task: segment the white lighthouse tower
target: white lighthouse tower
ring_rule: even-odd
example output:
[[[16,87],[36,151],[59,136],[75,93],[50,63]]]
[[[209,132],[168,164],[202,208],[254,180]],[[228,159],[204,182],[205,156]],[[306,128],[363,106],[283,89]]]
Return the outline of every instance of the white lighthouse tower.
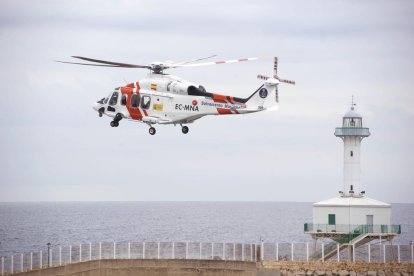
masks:
[[[389,240],[401,233],[401,229],[400,225],[392,225],[391,218],[391,205],[387,203],[366,197],[365,192],[361,190],[360,180],[361,174],[361,141],[370,135],[369,129],[363,127],[362,117],[356,110],[356,105],[353,101],[349,109],[344,115],[342,119],[342,126],[335,129],[335,136],[341,138],[344,144],[344,165],[342,190],[339,192],[339,196],[313,204],[313,223],[306,223],[304,226],[304,231],[312,236],[315,241],[319,238],[328,238],[333,241],[314,253],[312,258],[319,259],[328,259],[338,254],[340,250],[348,248],[350,259],[354,257],[354,249],[359,246],[376,239]]]
[[[365,193],[360,190],[360,177],[361,173],[360,162],[360,152],[361,142],[363,138],[368,137],[370,133],[368,128],[363,128],[362,121],[362,117],[355,109],[356,104],[352,101],[352,103],[349,111],[344,114],[342,127],[336,128],[335,132],[335,136],[342,138],[344,145],[344,161],[343,184],[342,192],[344,196],[357,195],[361,195]]]

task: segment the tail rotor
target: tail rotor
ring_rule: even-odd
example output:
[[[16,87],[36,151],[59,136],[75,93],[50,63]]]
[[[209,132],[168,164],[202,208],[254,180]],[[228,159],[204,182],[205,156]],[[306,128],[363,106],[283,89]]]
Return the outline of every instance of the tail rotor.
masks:
[[[275,89],[276,89],[275,93],[276,97],[275,99],[277,103],[279,102],[278,95],[278,83],[285,83],[295,85],[295,81],[283,79],[279,78],[278,73],[277,75],[278,67],[278,59],[276,56],[274,59],[274,72],[273,77],[269,77],[264,75],[259,74],[257,77],[259,79],[267,81],[267,80],[272,79],[276,81],[276,85]]]

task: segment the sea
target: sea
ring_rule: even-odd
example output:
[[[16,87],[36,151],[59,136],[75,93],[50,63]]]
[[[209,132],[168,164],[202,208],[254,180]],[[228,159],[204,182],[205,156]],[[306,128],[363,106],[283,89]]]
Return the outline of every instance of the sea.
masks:
[[[0,256],[9,256],[13,254],[43,250],[48,242],[55,246],[65,246],[82,243],[113,242],[153,242],[160,241],[221,242],[253,243],[262,241],[267,242],[305,242],[312,241],[308,234],[304,234],[304,223],[312,221],[312,203],[286,202],[28,202],[26,203],[0,203]],[[394,239],[394,244],[407,244],[414,239],[414,204],[392,204],[392,218],[393,224],[402,224],[402,234]]]

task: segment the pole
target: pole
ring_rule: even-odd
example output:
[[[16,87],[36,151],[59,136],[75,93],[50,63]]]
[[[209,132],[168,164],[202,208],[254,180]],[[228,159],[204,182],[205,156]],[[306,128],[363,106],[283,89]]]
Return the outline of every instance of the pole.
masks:
[[[160,242],[158,242],[157,245],[157,259],[160,259]]]
[[[225,259],[225,248],[226,244],[224,242],[223,244],[222,253],[223,257],[222,255],[223,259],[224,261]]]
[[[386,256],[385,243],[383,246],[383,261],[385,264],[386,260]]]
[[[24,257],[22,252],[21,257],[21,272],[23,272],[23,262],[24,258],[23,260]]]
[[[128,242],[128,259],[131,259],[130,248],[130,242]]]
[[[293,262],[294,258],[294,246],[292,242],[291,244],[291,259]]]
[[[337,247],[337,262],[340,262],[339,248],[340,247],[338,242]]]
[[[371,247],[369,243],[368,245],[368,261],[370,264],[371,260]]]
[[[93,260],[92,259],[92,245],[93,244],[89,243],[89,261]]]
[[[254,259],[256,263],[257,261],[257,245],[255,242],[254,247]]]
[[[11,274],[14,274],[14,257],[12,254],[11,259]]]
[[[411,242],[411,262],[414,263],[414,246]]]
[[[214,242],[212,242],[211,245],[211,258],[213,261],[214,257]]]
[[[188,240],[186,243],[186,250],[185,259],[189,258],[188,257]]]
[[[279,249],[278,243],[276,243],[276,259],[278,262],[279,258],[279,251],[278,253]]]
[[[47,243],[47,267],[50,267],[50,249],[51,243],[49,243],[51,242]]]
[[[398,254],[398,263],[400,263],[400,246],[398,243],[397,247],[398,251],[397,250]]]
[[[40,268],[44,267],[43,266],[42,261],[42,250],[40,250]]]
[[[261,242],[260,255],[261,255],[260,258],[262,262],[264,259],[264,242]]]
[[[59,250],[59,265],[62,265],[62,248],[60,245]]]
[[[143,253],[142,251],[143,255],[143,259],[145,259],[145,242],[143,242]]]
[[[173,242],[172,245],[172,259],[175,259],[175,242]]]
[[[199,258],[201,261],[202,257],[202,244],[200,241],[199,248],[200,246]]]
[[[33,252],[30,252],[30,270],[34,269],[33,268]]]
[[[252,262],[253,260],[253,246],[254,245],[250,244],[250,258]]]
[[[4,257],[1,257],[1,275],[4,275]]]
[[[50,249],[50,266],[53,266],[53,249]]]
[[[235,243],[233,243],[233,260],[235,260]]]
[[[242,245],[242,261],[244,261],[244,242]]]
[[[72,260],[72,247],[70,244],[69,249],[69,264],[71,264]]]
[[[100,242],[99,245],[99,260],[101,260],[102,256],[102,242]]]
[[[353,262],[355,262],[355,243],[353,243],[352,248],[352,254]]]
[[[114,242],[113,245],[113,259],[116,259],[116,242]]]
[[[82,262],[82,244],[80,244],[79,247],[79,262]]]

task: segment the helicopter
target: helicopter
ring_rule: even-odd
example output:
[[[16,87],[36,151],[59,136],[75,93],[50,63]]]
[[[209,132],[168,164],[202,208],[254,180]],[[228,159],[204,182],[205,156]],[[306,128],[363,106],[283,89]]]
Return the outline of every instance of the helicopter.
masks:
[[[71,56],[83,62],[56,61],[56,62],[80,65],[122,68],[133,68],[148,69],[149,73],[144,79],[115,88],[108,96],[101,99],[93,104],[93,109],[97,111],[100,118],[104,115],[114,118],[110,123],[110,127],[118,127],[121,120],[125,119],[144,123],[149,126],[149,134],[153,135],[156,133],[155,124],[165,125],[170,124],[180,125],[183,135],[190,131],[187,125],[207,115],[228,115],[245,114],[263,111],[274,108],[279,101],[278,96],[278,83],[286,83],[294,85],[295,81],[278,78],[278,58],[274,57],[273,77],[258,74],[257,78],[265,82],[247,98],[231,96],[208,92],[202,85],[198,85],[182,79],[176,76],[164,73],[168,69],[183,67],[192,67],[216,65],[265,59],[270,57],[257,57],[200,63],[198,62],[215,56],[208,57],[184,62],[154,62],[148,65],[141,65],[108,61],[79,56]]]

